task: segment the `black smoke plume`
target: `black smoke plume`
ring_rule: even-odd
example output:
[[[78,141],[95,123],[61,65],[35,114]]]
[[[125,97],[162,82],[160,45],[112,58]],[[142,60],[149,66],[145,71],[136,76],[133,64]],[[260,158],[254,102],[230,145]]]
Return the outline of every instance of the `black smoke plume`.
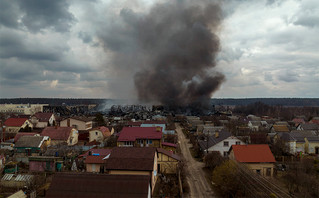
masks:
[[[109,23],[107,30],[100,32],[99,37],[108,53],[111,54],[114,71],[119,75],[123,74],[123,80],[131,75],[137,92],[138,99],[143,102],[156,102],[169,107],[189,107],[201,109],[209,106],[211,96],[219,87],[224,80],[224,75],[216,71],[214,67],[216,66],[215,58],[220,49],[219,37],[215,34],[219,29],[222,19],[222,12],[219,4],[206,1],[186,1],[181,0],[155,4],[147,13],[135,12],[130,9],[121,9],[119,16]]]

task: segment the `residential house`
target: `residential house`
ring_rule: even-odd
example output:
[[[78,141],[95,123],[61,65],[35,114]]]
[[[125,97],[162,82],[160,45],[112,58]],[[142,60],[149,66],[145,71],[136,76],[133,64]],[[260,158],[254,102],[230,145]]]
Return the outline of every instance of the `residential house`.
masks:
[[[113,148],[105,166],[105,169],[108,174],[133,175],[148,175],[151,179],[151,188],[152,194],[157,180],[158,175],[157,166],[157,159],[158,159],[157,155],[156,148],[150,148],[145,147],[141,148],[132,147],[134,148],[118,147]]]
[[[305,123],[307,124],[302,124],[298,125],[297,130],[304,130],[313,131],[317,133],[319,136],[319,125],[318,125],[314,123]]]
[[[165,149],[161,148],[157,148],[158,157],[157,158],[157,169],[158,173],[172,174],[176,174],[178,169],[178,164],[181,160],[181,158],[177,155],[172,152],[168,151]]]
[[[141,125],[139,126],[142,127],[161,127],[162,129],[163,136],[166,137],[166,135],[173,135],[175,134],[175,130],[169,129],[165,126],[167,125],[166,121],[162,120],[146,120],[148,121],[143,121]]]
[[[29,159],[29,171],[32,172],[53,172],[62,171],[63,165],[63,159],[62,157],[44,156],[30,156]]]
[[[198,142],[201,149],[204,153],[208,153],[213,151],[217,151],[219,152],[221,156],[227,157],[228,153],[229,150],[232,145],[241,145],[245,144],[245,143],[236,137],[231,134],[230,132],[226,131],[220,131],[222,132],[217,132],[213,135],[204,137],[206,139],[202,140],[199,140]],[[208,142],[207,140],[208,137]]]
[[[229,154],[229,158],[239,163],[243,163],[244,164],[250,169],[254,172],[263,176],[273,176],[274,167],[276,162],[274,157],[268,145],[264,144],[260,144],[256,145],[250,144],[252,145],[233,145],[230,149]]]
[[[48,126],[55,126],[56,124],[56,122],[55,117],[53,113],[49,113],[37,112],[39,113],[35,113],[32,117],[31,115],[31,122],[33,123],[34,127],[39,128],[44,128]]]
[[[247,119],[253,121],[260,121],[261,119],[262,118],[251,114],[247,116]]]
[[[319,154],[319,137],[314,131],[304,130],[295,130],[289,133],[296,141],[296,153],[300,153],[313,154]]]
[[[162,132],[166,130],[166,121],[162,120],[150,120],[148,121],[143,121],[141,125],[139,126],[144,127],[160,127],[162,128]]]
[[[8,133],[18,133],[20,131],[31,131],[33,127],[32,123],[26,118],[8,118],[4,123],[5,128],[5,132]]]
[[[72,173],[58,173],[53,176],[51,184],[46,194],[46,198],[67,198],[71,197],[84,198],[92,197],[97,198],[111,197],[124,198],[151,198],[150,180],[150,176],[144,175],[118,175],[96,174]]]
[[[78,143],[78,131],[75,129],[71,127],[62,127],[54,126],[52,127],[47,127],[44,129],[43,130],[41,134],[43,136],[49,136],[51,140],[51,144],[54,145],[56,145],[62,143],[66,143],[71,146],[72,145],[74,145]]]
[[[301,124],[305,124],[305,120],[302,118],[294,118],[292,121],[296,127]]]
[[[261,121],[249,121],[248,124],[249,129],[253,131],[259,131],[259,129],[261,126]]]
[[[114,129],[113,127],[111,131],[110,132],[109,128],[108,128],[104,126],[102,126],[89,130],[89,142],[91,142],[95,140],[98,142],[102,142],[109,137],[114,133]]]
[[[222,132],[220,131],[224,130],[225,127],[223,126],[204,126],[203,129],[203,134],[208,135],[213,135],[217,132]]]
[[[274,133],[283,132],[290,132],[290,131],[287,125],[278,125],[274,124],[270,129],[270,132]]]
[[[39,153],[43,153],[46,148],[50,143],[50,140],[48,136],[22,136],[15,144],[14,149],[15,147],[15,158],[17,161],[21,161],[26,163],[30,162],[28,160],[29,156],[37,156],[41,154]]]
[[[91,149],[83,155],[81,156],[86,158],[84,162],[86,166],[86,172],[104,173],[104,166],[106,162],[106,160],[110,155],[112,150],[110,149]]]
[[[289,153],[294,154],[296,153],[296,147],[297,141],[291,134],[291,133],[284,132],[280,132],[276,134],[274,138],[276,140],[274,141],[281,140],[286,143],[286,145],[289,150],[288,151]]]
[[[36,133],[24,132],[20,132],[16,134],[14,138],[14,142],[16,143],[20,138],[20,137],[25,136],[34,136],[39,134]]]
[[[314,117],[308,122],[310,123],[319,125],[319,117]]]
[[[93,123],[92,119],[91,118],[83,117],[70,117],[72,118],[68,118],[61,121],[60,124],[61,127],[72,127],[78,130],[88,130],[92,129]]]
[[[119,132],[119,136],[117,140],[117,146],[120,147],[149,147],[159,147],[161,146],[162,138],[162,131],[161,127],[124,127],[120,133]]]

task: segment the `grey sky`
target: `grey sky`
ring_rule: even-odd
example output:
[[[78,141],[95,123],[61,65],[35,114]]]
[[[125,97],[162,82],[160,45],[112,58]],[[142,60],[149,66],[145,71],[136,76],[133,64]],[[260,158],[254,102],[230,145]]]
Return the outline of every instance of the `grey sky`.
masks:
[[[109,41],[106,47],[101,35],[115,42],[123,42],[125,53],[125,45],[130,46],[131,40],[115,39],[126,35],[115,35],[110,27],[121,27],[121,23],[118,19],[122,9],[131,10],[137,13],[148,13],[153,4],[164,0],[153,1],[149,0],[121,0],[117,1],[99,0],[94,1],[84,0],[0,0],[0,98],[17,97],[87,97],[110,98],[136,98],[133,75],[137,72],[132,69],[114,67],[112,56],[116,56]],[[318,89],[319,85],[319,0],[269,0],[259,1],[249,0],[243,1],[229,0],[222,3],[224,18],[218,34],[220,38],[221,50],[218,55],[216,69],[225,75],[226,80],[212,97],[319,97]],[[128,53],[125,61],[142,58]]]

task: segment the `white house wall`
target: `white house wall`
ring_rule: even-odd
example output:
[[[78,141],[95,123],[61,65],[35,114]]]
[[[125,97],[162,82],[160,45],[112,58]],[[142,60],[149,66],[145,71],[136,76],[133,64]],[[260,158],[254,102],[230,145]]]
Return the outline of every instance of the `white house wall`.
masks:
[[[239,141],[240,141],[240,145],[245,145],[245,143],[237,138],[232,136],[230,137],[229,137],[220,142],[213,146],[208,149],[209,152],[215,151],[219,151],[222,157],[223,155],[224,157],[224,152],[228,152],[230,148],[232,145],[236,145],[236,142]],[[228,146],[224,146],[224,142],[227,141],[228,141]]]

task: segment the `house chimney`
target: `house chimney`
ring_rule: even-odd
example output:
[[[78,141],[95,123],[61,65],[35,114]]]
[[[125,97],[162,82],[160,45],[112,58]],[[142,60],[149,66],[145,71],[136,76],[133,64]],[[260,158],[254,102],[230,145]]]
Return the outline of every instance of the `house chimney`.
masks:
[[[161,127],[160,126],[156,126],[156,130],[157,132],[161,132]]]
[[[215,138],[218,138],[219,136],[219,132],[215,132]]]

